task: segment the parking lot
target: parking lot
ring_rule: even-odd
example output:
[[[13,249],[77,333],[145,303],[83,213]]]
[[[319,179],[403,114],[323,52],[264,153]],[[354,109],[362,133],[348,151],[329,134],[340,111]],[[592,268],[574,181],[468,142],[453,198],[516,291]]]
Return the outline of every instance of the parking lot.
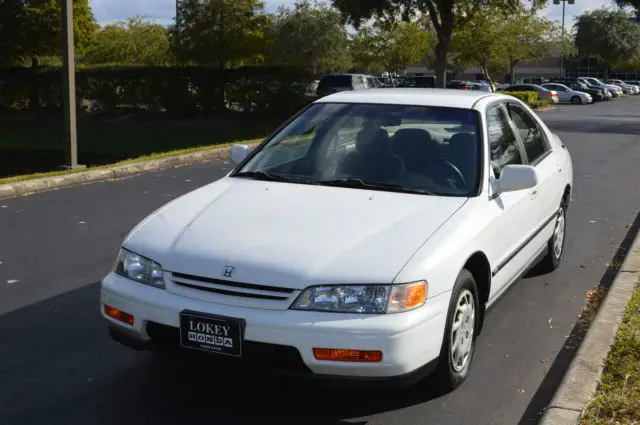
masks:
[[[289,379],[276,379],[217,368],[209,362],[165,362],[149,353],[136,353],[109,340],[99,310],[99,281],[112,267],[119,243],[133,225],[157,207],[186,192],[226,174],[232,165],[222,162],[178,168],[122,180],[85,185],[0,202],[0,392],[0,424],[101,424],[142,422],[157,424],[359,424],[375,425],[412,424],[535,424],[576,350],[582,332],[575,322],[585,302],[584,292],[614,275],[607,265],[637,227],[640,202],[640,95],[591,105],[559,105],[552,111],[538,113],[554,132],[558,133],[574,156],[575,187],[569,214],[564,263],[555,274],[522,279],[490,310],[467,383],[453,393],[441,396],[432,390],[428,381],[408,390],[331,388]]]

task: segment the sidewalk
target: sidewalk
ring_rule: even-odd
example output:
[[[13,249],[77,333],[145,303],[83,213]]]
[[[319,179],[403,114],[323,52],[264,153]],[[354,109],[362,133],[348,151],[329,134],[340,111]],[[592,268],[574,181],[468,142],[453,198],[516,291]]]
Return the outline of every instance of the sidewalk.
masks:
[[[636,420],[624,422],[606,419],[600,415],[606,411],[597,409],[605,404],[609,414],[614,414],[611,403],[616,399],[619,407],[628,406],[637,410],[633,413],[638,418],[640,399],[636,394],[636,400],[622,403],[620,399],[615,397],[619,393],[620,385],[635,385],[640,389],[640,374],[639,365],[622,366],[622,371],[633,370],[635,366],[635,379],[630,381],[626,376],[622,379],[616,379],[617,368],[605,370],[605,358],[617,363],[618,359],[626,350],[640,347],[640,331],[637,327],[639,320],[636,313],[635,321],[623,320],[628,304],[633,314],[638,296],[637,284],[640,280],[640,234],[636,234],[632,243],[614,281],[598,311],[596,318],[591,325],[585,338],[541,420],[539,425],[594,425],[598,424],[635,425],[640,423]],[[635,333],[631,332],[635,341],[621,341],[628,333],[630,323],[634,326]],[[637,229],[639,217],[631,228]],[[635,291],[636,295],[633,303],[629,304]],[[590,410],[585,411],[588,405]],[[617,334],[620,327],[621,333]]]

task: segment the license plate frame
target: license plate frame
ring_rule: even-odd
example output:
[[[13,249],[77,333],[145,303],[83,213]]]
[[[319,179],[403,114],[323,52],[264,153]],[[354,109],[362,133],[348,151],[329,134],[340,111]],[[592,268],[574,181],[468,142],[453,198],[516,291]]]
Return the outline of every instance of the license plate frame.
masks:
[[[242,319],[199,312],[187,310],[182,310],[179,315],[180,331],[180,345],[182,348],[238,358],[243,356],[244,333],[246,322]]]

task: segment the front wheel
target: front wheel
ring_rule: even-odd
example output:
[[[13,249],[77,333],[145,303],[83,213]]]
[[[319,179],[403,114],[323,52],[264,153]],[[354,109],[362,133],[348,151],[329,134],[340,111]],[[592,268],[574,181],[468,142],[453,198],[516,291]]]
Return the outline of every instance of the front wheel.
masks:
[[[571,103],[575,105],[583,104],[581,98],[577,96],[573,96],[571,99]]]
[[[475,345],[480,314],[476,282],[469,270],[463,269],[459,275],[453,288],[441,351],[439,358],[435,376],[444,391],[449,392],[459,387],[466,380],[475,351]]]

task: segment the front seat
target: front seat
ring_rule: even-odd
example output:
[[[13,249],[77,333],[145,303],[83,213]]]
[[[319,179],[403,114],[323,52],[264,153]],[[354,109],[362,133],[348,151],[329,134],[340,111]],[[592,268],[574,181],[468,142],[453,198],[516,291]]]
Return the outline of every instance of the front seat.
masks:
[[[478,158],[478,143],[476,137],[473,133],[458,133],[451,137],[449,144],[450,160],[460,171],[464,177],[466,184],[465,189],[469,190],[473,189],[470,185],[474,182],[477,170]]]
[[[404,173],[404,163],[401,158],[391,152],[391,145],[389,136],[386,130],[382,128],[377,128],[373,129],[365,129],[359,132],[356,138],[356,151],[351,153],[345,157],[340,170],[350,178],[359,178],[365,180],[384,182]]]
[[[439,144],[433,140],[430,133],[426,129],[412,128],[406,128],[397,130],[392,139],[392,143],[394,152],[403,159],[407,170],[411,172],[420,172],[425,170],[429,161],[439,157]]]

